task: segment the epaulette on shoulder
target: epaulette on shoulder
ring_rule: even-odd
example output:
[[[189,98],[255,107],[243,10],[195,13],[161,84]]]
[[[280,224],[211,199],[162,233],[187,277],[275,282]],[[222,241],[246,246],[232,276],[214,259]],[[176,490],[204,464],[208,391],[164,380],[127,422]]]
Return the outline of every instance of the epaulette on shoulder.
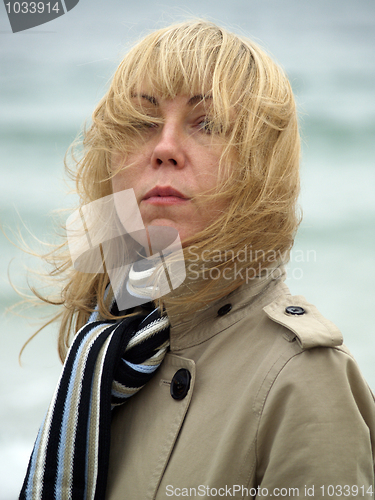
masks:
[[[282,325],[292,332],[303,349],[308,349],[320,346],[332,347],[340,345],[344,342],[341,332],[333,323],[322,316],[314,305],[308,303],[303,296],[297,296],[285,295],[277,299],[265,307],[264,310],[270,319]]]

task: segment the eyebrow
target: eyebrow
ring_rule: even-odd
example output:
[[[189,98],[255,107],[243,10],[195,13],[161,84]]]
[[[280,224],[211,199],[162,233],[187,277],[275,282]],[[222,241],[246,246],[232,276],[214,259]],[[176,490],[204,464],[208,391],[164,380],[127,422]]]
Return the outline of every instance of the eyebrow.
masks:
[[[189,106],[193,106],[199,103],[208,99],[212,99],[212,96],[208,95],[205,96],[200,94],[192,97],[188,100],[187,105]],[[140,97],[148,101],[153,105],[155,106],[159,106],[159,103],[156,98],[147,94],[141,94]],[[137,97],[138,95],[133,93],[132,97]]]
[[[187,104],[190,106],[193,106],[200,103],[205,101],[208,99],[212,99],[212,96],[210,95],[203,95],[199,94],[199,95],[194,96],[191,98],[189,100]]]

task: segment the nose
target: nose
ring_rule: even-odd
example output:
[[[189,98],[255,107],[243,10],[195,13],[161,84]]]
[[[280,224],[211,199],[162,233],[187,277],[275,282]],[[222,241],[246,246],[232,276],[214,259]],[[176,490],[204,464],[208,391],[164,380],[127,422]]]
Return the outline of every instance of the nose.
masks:
[[[171,123],[165,123],[157,139],[157,141],[152,154],[151,162],[152,166],[156,168],[162,166],[172,166],[176,168],[183,168],[185,164],[185,156],[183,150],[183,141],[182,132],[177,124]]]

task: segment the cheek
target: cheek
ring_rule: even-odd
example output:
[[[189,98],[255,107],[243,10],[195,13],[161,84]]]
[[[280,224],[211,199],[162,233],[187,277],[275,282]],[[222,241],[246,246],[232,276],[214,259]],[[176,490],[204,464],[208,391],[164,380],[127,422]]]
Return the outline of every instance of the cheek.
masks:
[[[142,178],[144,170],[143,166],[145,165],[145,155],[140,153],[135,154],[129,153],[125,156],[124,153],[119,152],[112,154],[111,162],[112,178],[112,188],[115,193],[121,190],[132,188],[136,189],[142,182]]]
[[[113,192],[117,192],[122,190],[136,187],[137,175],[137,169],[130,167],[123,168],[118,172],[118,167],[114,167],[114,174],[111,180],[112,182],[112,186]]]
[[[112,186],[112,191],[114,192],[118,192],[122,190],[123,189],[122,185],[123,185],[122,177],[121,174],[117,173],[111,180]]]
[[[119,152],[115,152],[111,154],[110,165],[110,170],[112,177],[111,179],[112,189],[113,192],[117,192],[121,190],[121,184],[122,174],[119,170],[124,162],[124,157],[122,156],[124,155]]]
[[[201,171],[197,173],[199,183],[202,187],[202,188],[210,190],[215,189],[218,183],[219,179],[219,166],[220,156],[212,156],[202,161],[201,167]]]

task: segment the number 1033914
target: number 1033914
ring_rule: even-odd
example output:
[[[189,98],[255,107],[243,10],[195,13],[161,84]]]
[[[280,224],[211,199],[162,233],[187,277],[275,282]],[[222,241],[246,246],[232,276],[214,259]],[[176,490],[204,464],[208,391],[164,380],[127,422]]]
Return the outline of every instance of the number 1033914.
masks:
[[[59,13],[59,2],[48,2],[46,3],[41,1],[37,2],[27,2],[15,2],[13,3],[9,2],[5,4],[9,15],[11,13],[17,14],[24,13],[31,14],[54,13]]]
[[[359,497],[374,498],[374,490],[372,486],[368,487],[364,486],[360,486],[352,485],[354,486],[344,485],[338,485],[334,486],[330,485],[320,487],[322,496],[333,497],[341,496],[346,497]]]

